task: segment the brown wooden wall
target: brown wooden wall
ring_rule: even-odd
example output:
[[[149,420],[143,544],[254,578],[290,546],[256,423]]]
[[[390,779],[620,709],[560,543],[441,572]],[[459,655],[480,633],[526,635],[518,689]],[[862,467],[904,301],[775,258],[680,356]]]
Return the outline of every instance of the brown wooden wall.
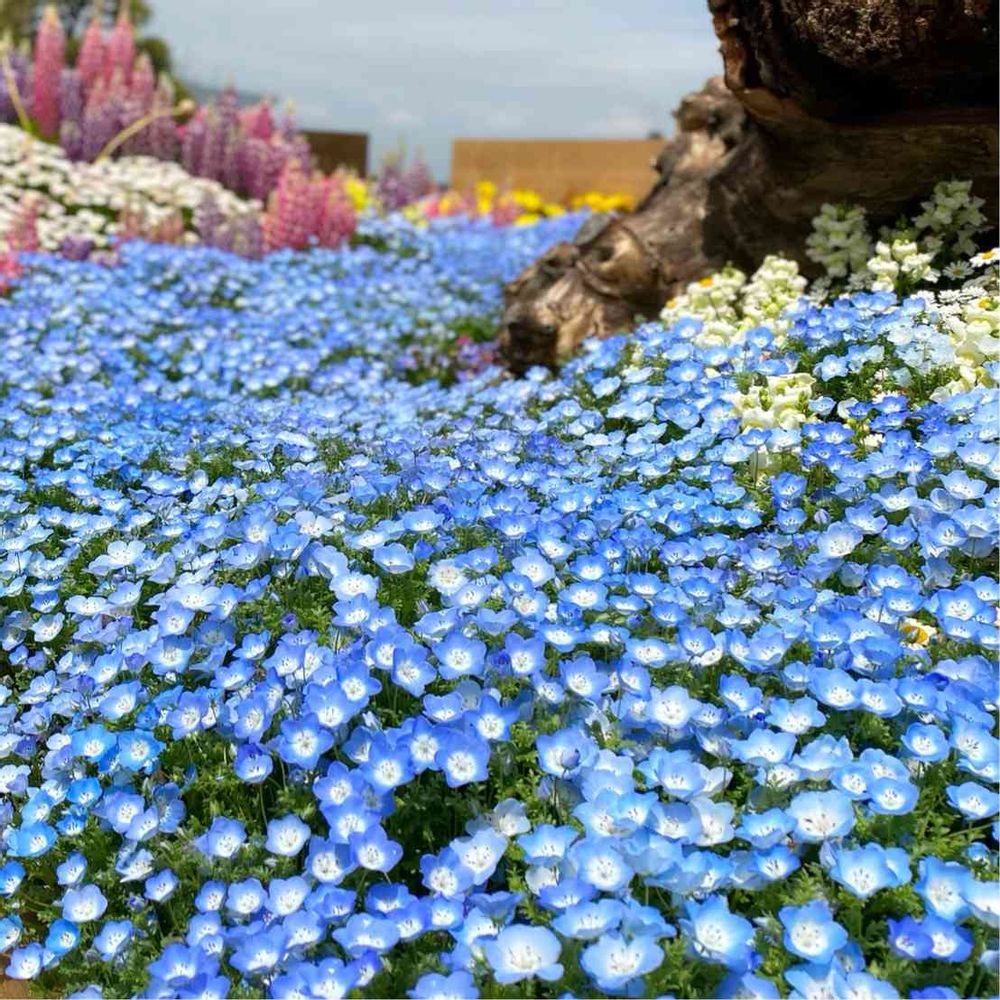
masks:
[[[562,201],[587,191],[628,194],[638,199],[647,192],[657,177],[651,163],[663,147],[663,140],[571,140],[501,139],[459,139],[452,142],[451,185],[459,189],[466,189],[483,179],[495,182],[502,188],[532,188],[548,199]]]
[[[317,167],[328,174],[341,166],[354,170],[362,177],[367,174],[368,134],[324,131],[305,131],[305,135],[313,152]]]

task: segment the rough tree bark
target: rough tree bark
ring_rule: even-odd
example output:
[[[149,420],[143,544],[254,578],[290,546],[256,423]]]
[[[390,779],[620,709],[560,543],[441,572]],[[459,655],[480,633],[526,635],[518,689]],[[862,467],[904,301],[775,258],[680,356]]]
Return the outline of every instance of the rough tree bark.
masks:
[[[588,335],[607,336],[657,314],[665,301],[691,281],[729,262],[752,269],[769,252],[794,256],[810,272],[803,250],[810,222],[825,201],[862,204],[874,220],[890,220],[909,210],[942,178],[972,179],[994,225],[997,218],[997,0],[708,0],[726,73],[683,100],[676,112],[677,132],[655,164],[661,178],[631,215],[590,218],[572,242],[556,245],[506,287],[500,345],[508,366],[518,373],[535,364],[551,365]]]

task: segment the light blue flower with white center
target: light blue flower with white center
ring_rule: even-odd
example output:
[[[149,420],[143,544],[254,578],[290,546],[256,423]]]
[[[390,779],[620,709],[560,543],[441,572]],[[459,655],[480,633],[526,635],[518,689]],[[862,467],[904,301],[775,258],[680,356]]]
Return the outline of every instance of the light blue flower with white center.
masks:
[[[324,729],[315,714],[309,714],[300,718],[289,718],[282,721],[277,746],[279,756],[287,763],[296,765],[307,770],[315,769],[321,756],[334,745],[333,735]]]
[[[248,878],[241,881],[231,883],[228,887],[226,894],[226,911],[236,918],[245,918],[257,914],[263,907],[267,898],[267,894],[258,878]]]
[[[784,840],[794,827],[794,821],[781,809],[773,808],[762,813],[745,813],[736,835],[758,849],[766,849],[774,846]]]
[[[802,906],[786,906],[780,910],[778,916],[784,928],[783,942],[786,949],[797,956],[820,965],[830,962],[834,954],[848,942],[848,932],[834,920],[828,904],[822,900],[815,900]]]
[[[884,888],[900,886],[910,881],[909,858],[904,849],[898,848],[887,849],[876,843],[870,843],[857,848],[836,850],[833,862],[829,868],[829,875],[858,898],[865,899]]]
[[[475,985],[472,974],[464,970],[459,970],[446,976],[436,973],[425,973],[406,995],[413,1000],[476,1000],[481,995]]]
[[[373,550],[372,557],[380,568],[391,574],[399,574],[408,572],[414,568],[415,562],[413,554],[400,543],[392,543],[380,546]]]
[[[472,874],[475,886],[483,884],[494,874],[508,847],[508,839],[491,828],[487,827],[479,830],[470,837],[458,839],[452,842],[451,847],[460,861]]]
[[[64,919],[56,919],[50,926],[46,936],[45,947],[46,951],[57,957],[61,957],[74,949],[80,941],[80,931],[77,925]]]
[[[594,940],[609,932],[618,928],[625,913],[625,908],[620,901],[611,899],[603,899],[592,902],[582,902],[568,908],[552,921],[552,927],[562,935],[579,940]]]
[[[601,990],[608,992],[621,992],[637,979],[655,970],[663,962],[664,954],[652,936],[636,936],[629,940],[618,934],[608,933],[586,948],[580,958],[580,965]]]
[[[965,895],[970,878],[970,874],[967,868],[955,862],[946,862],[936,857],[929,856],[921,859],[918,866],[918,879],[914,885],[914,890],[924,901],[930,912],[947,920],[958,921],[970,911]]]
[[[26,872],[24,867],[19,861],[9,861],[0,868],[0,896],[8,898],[14,895],[24,879]]]
[[[43,947],[35,942],[13,950],[4,973],[8,978],[18,980],[28,980],[36,978],[43,968]]]
[[[497,982],[505,985],[535,978],[554,982],[563,976],[563,967],[558,961],[562,948],[557,937],[548,928],[518,924],[513,924],[500,931],[497,937],[484,943],[483,952],[493,971],[493,975]]]
[[[144,896],[151,901],[159,903],[166,901],[173,895],[180,881],[174,872],[169,869],[165,869],[147,878],[144,884]]]
[[[246,841],[246,830],[244,825],[241,821],[220,816],[216,816],[208,830],[194,840],[194,844],[201,852],[209,857],[225,859],[233,858]]]
[[[20,939],[23,932],[23,923],[20,917],[15,915],[0,918],[0,949],[5,953],[9,952]]]
[[[911,782],[886,777],[873,780],[868,787],[869,800],[868,805],[872,812],[883,815],[904,815],[915,809],[919,796],[919,788]]]
[[[864,539],[864,533],[852,525],[844,523],[838,523],[828,527],[816,540],[816,547],[819,554],[825,559],[838,560],[845,558],[853,552]]]
[[[435,763],[444,774],[446,782],[450,788],[457,788],[476,782],[484,781],[487,777],[490,752],[489,745],[479,739],[461,735],[457,733],[451,733],[444,738],[435,756]]]
[[[910,725],[902,736],[901,741],[903,745],[916,759],[927,762],[935,762],[943,760],[949,755],[950,749],[947,738],[941,729],[937,725],[914,723]]]
[[[345,926],[334,931],[332,936],[352,958],[356,958],[368,951],[386,952],[399,941],[399,931],[394,922],[389,919],[374,917],[368,914],[354,914]]]
[[[987,789],[975,782],[965,782],[959,785],[949,785],[946,789],[948,800],[954,807],[970,820],[983,820],[997,815],[1000,810],[1000,795],[995,790]]]
[[[85,885],[78,889],[67,889],[62,900],[62,912],[63,918],[77,924],[90,922],[99,919],[104,913],[107,908],[107,900],[97,885]]]
[[[351,834],[349,840],[352,857],[357,865],[370,871],[387,872],[393,868],[403,856],[403,848],[395,841],[390,839],[381,826],[375,824],[364,831]]]
[[[238,944],[229,958],[229,963],[246,977],[254,977],[268,973],[276,967],[285,953],[287,934],[283,926],[274,925],[259,933],[249,936]]]
[[[135,931],[131,920],[109,920],[102,925],[94,941],[94,946],[104,962],[108,962],[117,957],[123,952],[130,942]]]
[[[754,940],[754,927],[742,917],[731,913],[726,900],[720,896],[710,896],[702,902],[688,900],[685,905],[685,916],[679,922],[693,954],[709,962],[721,964],[734,971],[748,971],[751,965]]]
[[[569,857],[576,868],[580,878],[588,882],[601,892],[616,893],[624,889],[635,875],[634,870],[621,853],[616,840],[610,837],[588,837],[576,843],[570,848]]]
[[[855,824],[855,815],[851,800],[840,791],[827,791],[823,792],[804,792],[795,796],[786,810],[795,822],[795,835],[801,840],[814,843],[843,837],[851,831]]]
[[[281,818],[270,820],[267,826],[267,832],[265,847],[269,852],[280,857],[296,857],[311,837],[311,831],[308,825],[293,813]]]

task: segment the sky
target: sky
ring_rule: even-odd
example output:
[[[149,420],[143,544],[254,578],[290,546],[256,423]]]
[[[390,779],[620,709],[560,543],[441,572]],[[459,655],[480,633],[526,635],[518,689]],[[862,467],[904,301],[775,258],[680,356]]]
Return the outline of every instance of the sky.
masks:
[[[230,83],[242,91],[291,101],[303,128],[368,132],[370,170],[391,150],[422,151],[438,179],[447,178],[453,137],[643,138],[652,131],[671,134],[673,109],[682,95],[698,87],[721,66],[705,0],[370,0],[153,0],[154,19],[146,29],[170,43],[177,77],[201,87],[220,88]]]

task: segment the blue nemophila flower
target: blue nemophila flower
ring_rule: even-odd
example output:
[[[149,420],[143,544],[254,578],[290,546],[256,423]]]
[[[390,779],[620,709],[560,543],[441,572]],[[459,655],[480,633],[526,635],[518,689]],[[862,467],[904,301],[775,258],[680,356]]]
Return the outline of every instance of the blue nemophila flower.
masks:
[[[363,868],[384,873],[392,869],[402,857],[403,849],[398,843],[390,839],[382,828],[376,824],[364,831],[351,834],[349,840],[352,855],[357,865]]]
[[[883,848],[880,844],[872,843],[856,848],[843,848],[835,851],[834,860],[829,869],[830,876],[859,898],[865,899],[884,888],[901,886],[910,880],[909,858],[902,848]]]
[[[703,902],[687,901],[685,909],[686,917],[679,922],[686,935],[693,954],[707,961],[722,964],[733,970],[744,971],[750,969],[753,950],[754,928],[746,919],[731,913],[724,899],[718,896],[711,896]]]
[[[436,766],[442,771],[450,788],[457,788],[486,779],[490,751],[488,745],[478,738],[469,737],[454,733],[444,737],[435,755]]]
[[[784,928],[783,942],[786,949],[796,956],[820,965],[829,963],[834,954],[848,942],[848,932],[834,920],[829,906],[825,901],[817,900],[798,907],[784,907],[779,912],[779,918]]]
[[[536,977],[548,981],[557,980],[563,975],[563,966],[557,962],[562,948],[557,937],[550,931],[541,927],[515,924],[505,927],[495,938],[484,942],[483,951],[497,981],[503,984],[518,982]]]
[[[265,845],[266,850],[280,857],[293,857],[301,851],[311,836],[310,827],[297,816],[290,815],[269,821],[267,828],[267,835]]]
[[[788,808],[788,813],[795,822],[795,834],[803,840],[810,842],[818,842],[844,836],[853,829],[855,821],[854,811],[850,798],[839,791],[828,791],[824,792],[804,792],[794,797]]]
[[[0,895],[7,897],[14,895],[24,879],[26,872],[24,866],[18,861],[9,861],[0,868]]]
[[[408,991],[407,996],[414,1000],[475,1000],[480,996],[470,972],[459,970],[446,976],[436,973],[427,973],[419,979],[412,990]]]
[[[587,947],[582,953],[580,961],[582,967],[601,990],[619,992],[627,988],[629,984],[659,967],[665,955],[652,936],[637,936],[629,940],[619,935],[608,933]]]
[[[210,857],[229,859],[235,856],[246,840],[246,830],[244,824],[240,821],[217,816],[207,831],[195,839],[195,844],[202,852]]]
[[[333,746],[333,736],[321,726],[317,715],[312,714],[300,719],[286,719],[281,723],[280,734],[277,744],[277,751],[283,761],[310,770],[317,766],[320,756]]]
[[[27,980],[34,979],[42,969],[44,958],[42,946],[36,943],[30,943],[12,950],[5,974],[9,978],[19,980]]]
[[[62,899],[62,912],[64,919],[76,924],[87,923],[100,918],[107,908],[107,900],[97,885],[85,885],[78,889],[71,888],[66,890]]]

